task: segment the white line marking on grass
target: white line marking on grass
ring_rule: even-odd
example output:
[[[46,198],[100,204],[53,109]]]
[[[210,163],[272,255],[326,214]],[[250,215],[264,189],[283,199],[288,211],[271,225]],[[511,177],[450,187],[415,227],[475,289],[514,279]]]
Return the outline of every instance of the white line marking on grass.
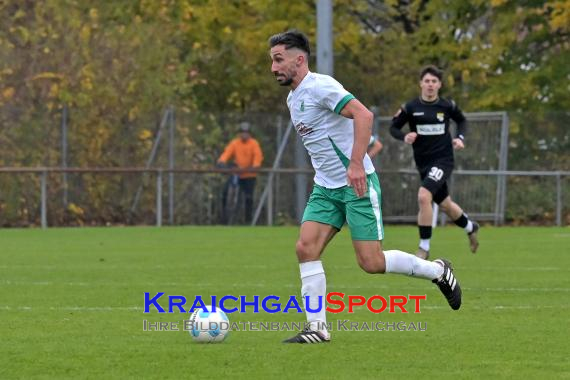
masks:
[[[92,271],[92,270],[101,269],[108,270],[110,269],[123,271],[127,269],[134,269],[147,270],[151,265],[153,269],[174,270],[184,269],[183,265],[176,266],[172,265],[152,264],[146,265],[128,264],[112,265],[96,262],[92,262],[89,264],[73,264],[51,265],[38,265],[22,264],[0,265],[0,269],[38,269],[47,271],[54,270],[72,270],[82,269]],[[240,264],[240,268],[247,269],[260,270],[271,269],[272,267],[268,265],[256,264]],[[212,264],[200,264],[200,268],[211,268],[218,269],[220,268],[219,264],[210,263]],[[186,269],[194,269],[194,268],[189,261]],[[354,266],[350,266],[350,268],[354,268]]]
[[[157,288],[171,286],[183,287],[214,288],[220,289],[231,288],[259,288],[263,289],[268,288],[278,288],[299,289],[301,286],[294,284],[288,284],[276,285],[265,283],[234,283],[230,284],[210,283],[176,282],[152,283],[107,282],[64,282],[42,281],[6,280],[0,280],[0,285],[9,285],[56,286],[66,286],[89,287],[105,286],[120,287],[134,287]],[[464,287],[461,289],[471,291],[498,292],[570,292],[570,288],[561,287],[549,288],[550,287],[542,288],[535,287],[529,288],[503,287],[488,287],[484,288],[470,287]],[[364,285],[328,284],[328,289],[333,289],[347,291],[356,289],[361,290],[394,289],[394,286],[390,286],[381,284],[375,285]],[[410,291],[412,288],[402,288],[402,292]],[[414,291],[421,291],[414,288]]]
[[[510,292],[552,292],[550,291],[557,292],[566,292],[570,291],[570,288],[463,288],[467,290],[478,291],[487,291]]]
[[[61,265],[38,265],[22,264],[0,265],[0,269],[38,269],[47,271],[54,270],[63,270],[82,269],[90,271],[98,269],[126,270],[127,269],[142,269],[146,270],[149,266],[129,264],[119,265],[112,265],[93,263],[92,264],[80,265],[65,264]],[[568,269],[561,267],[494,267],[472,267],[468,265],[460,268],[463,270],[492,271],[511,272],[526,272],[531,271],[535,272],[546,271],[564,271]],[[259,265],[255,264],[243,265],[240,264],[240,268],[257,270],[270,269],[271,267],[267,265]],[[335,270],[351,270],[356,267],[353,265],[331,265],[327,268]],[[153,269],[176,270],[180,270],[182,266],[158,265],[153,265]],[[214,268],[219,269],[219,264],[202,264],[200,268]],[[188,269],[195,268],[189,266]]]
[[[62,285],[69,286],[93,286],[98,284],[93,283],[79,282],[63,282],[41,281],[28,281],[14,280],[16,281],[10,280],[0,280],[0,284],[5,285],[23,285],[46,286]],[[118,286],[126,284],[112,284]],[[98,285],[105,285],[102,283]]]
[[[485,267],[471,268],[468,266],[466,267],[461,267],[461,269],[466,270],[474,269],[478,271],[490,271],[513,272],[527,272],[531,271],[534,272],[538,272],[542,271],[544,272],[568,270],[566,268],[556,267],[516,267],[506,268],[500,267],[502,268],[496,267]]]
[[[87,311],[91,312],[110,311],[142,311],[143,307],[134,306],[130,307],[114,307],[110,306],[102,307],[88,307],[72,306],[50,307],[42,307],[20,306],[15,307],[3,305],[1,305],[0,310],[4,310],[9,311],[13,310],[20,311],[46,310],[59,311]]]
[[[20,306],[15,307],[4,305],[0,305],[0,310],[7,311],[42,311],[46,310],[55,311],[66,311],[89,312],[101,312],[124,311],[135,311],[142,312],[144,307],[133,306],[127,307],[115,307],[111,306],[95,307],[68,306],[54,307],[42,307]],[[529,310],[552,309],[566,309],[570,308],[570,305],[566,305],[502,305],[480,306],[470,306],[464,307],[465,309],[486,310]],[[443,309],[447,310],[450,306],[431,306],[423,305],[420,309],[436,310]],[[361,309],[366,310],[364,307],[354,307],[355,310]],[[153,312],[145,314],[157,314]]]
[[[552,309],[566,309],[570,308],[570,305],[494,305],[492,306],[467,306],[466,309],[487,310],[529,310]],[[421,306],[421,309],[449,309],[449,306]]]

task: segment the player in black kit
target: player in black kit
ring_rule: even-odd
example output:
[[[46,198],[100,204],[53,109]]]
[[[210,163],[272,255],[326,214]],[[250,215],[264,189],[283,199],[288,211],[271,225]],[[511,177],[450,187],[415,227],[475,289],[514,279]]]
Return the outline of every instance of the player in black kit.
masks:
[[[427,66],[420,72],[420,80],[421,96],[403,105],[394,116],[391,124],[390,133],[397,139],[402,140],[413,147],[414,157],[422,182],[418,195],[419,210],[418,217],[418,225],[420,237],[419,247],[416,256],[426,259],[429,257],[430,243],[432,232],[432,201],[438,204],[454,223],[465,230],[467,234],[471,251],[475,253],[479,245],[477,237],[479,226],[475,221],[470,220],[458,204],[453,201],[449,195],[447,181],[451,174],[454,166],[454,150],[464,149],[464,138],[466,127],[466,119],[459,107],[453,101],[438,97],[442,82],[442,71],[434,66]],[[450,119],[454,120],[457,125],[457,134],[453,139],[449,130]],[[410,132],[406,134],[401,130],[407,122]]]

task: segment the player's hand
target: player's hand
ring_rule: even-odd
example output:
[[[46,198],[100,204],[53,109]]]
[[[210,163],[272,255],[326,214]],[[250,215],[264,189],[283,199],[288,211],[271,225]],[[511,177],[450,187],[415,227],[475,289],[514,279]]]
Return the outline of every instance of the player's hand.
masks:
[[[454,138],[452,141],[452,145],[455,150],[459,150],[464,149],[464,141],[459,138]]]
[[[417,137],[417,133],[415,132],[409,132],[411,133],[407,133],[404,138],[404,142],[408,144],[413,144],[415,141]]]
[[[347,170],[347,177],[348,185],[352,187],[358,197],[363,197],[367,190],[366,174],[362,163],[354,163],[351,161]]]

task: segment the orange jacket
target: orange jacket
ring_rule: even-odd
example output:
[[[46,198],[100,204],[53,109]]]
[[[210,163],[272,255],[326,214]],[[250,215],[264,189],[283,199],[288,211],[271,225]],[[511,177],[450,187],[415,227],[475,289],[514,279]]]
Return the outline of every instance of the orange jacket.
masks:
[[[233,158],[234,161],[238,168],[242,169],[247,168],[256,168],[260,167],[263,160],[263,154],[258,141],[253,138],[250,138],[245,142],[239,137],[232,140],[226,147],[224,151],[218,160],[219,162],[226,163]],[[256,177],[257,173],[247,172],[238,174],[240,178],[249,178]]]

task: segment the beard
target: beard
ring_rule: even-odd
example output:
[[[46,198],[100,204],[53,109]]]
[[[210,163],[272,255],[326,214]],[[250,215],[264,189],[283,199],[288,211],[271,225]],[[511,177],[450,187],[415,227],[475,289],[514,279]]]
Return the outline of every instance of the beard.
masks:
[[[290,71],[292,70],[286,70],[289,72],[285,73],[276,75],[275,76],[280,86],[289,86],[293,83],[293,79],[297,74],[296,70]]]
[[[278,80],[279,85],[282,86],[288,86],[292,84],[293,80],[291,77],[287,78],[287,77],[282,81],[280,81]]]

